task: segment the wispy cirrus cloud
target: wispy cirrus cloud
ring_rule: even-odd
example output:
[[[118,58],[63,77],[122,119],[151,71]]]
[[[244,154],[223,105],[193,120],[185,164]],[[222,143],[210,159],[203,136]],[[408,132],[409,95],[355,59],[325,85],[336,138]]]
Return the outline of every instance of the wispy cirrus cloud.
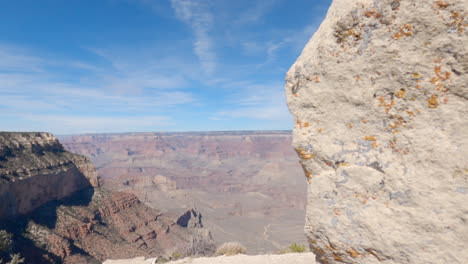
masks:
[[[4,59],[0,65],[0,91],[1,95],[0,108],[3,115],[0,130],[11,130],[11,126],[22,129],[17,120],[23,120],[23,124],[29,124],[21,130],[45,130],[57,133],[70,133],[74,131],[89,132],[135,131],[154,130],[161,126],[167,126],[173,124],[170,116],[167,112],[168,108],[195,103],[196,99],[192,93],[181,89],[188,83],[182,76],[167,74],[151,67],[145,67],[145,63],[141,63],[141,68],[136,68],[132,64],[120,63],[118,69],[114,66],[107,67],[91,63],[72,60],[68,61],[53,60],[45,56],[36,54],[26,49],[0,45],[0,58]],[[76,77],[76,69],[80,69],[80,76]],[[114,61],[109,61],[108,65],[115,65]],[[56,65],[60,66],[60,70],[55,69]],[[105,60],[111,60],[110,56]]]
[[[268,12],[270,12],[277,3],[283,1],[281,0],[263,0],[261,1],[257,1],[249,5],[251,6],[251,7],[247,9],[239,15],[239,17],[233,22],[237,25],[242,25],[259,22]]]
[[[214,51],[214,43],[209,34],[209,32],[212,27],[214,18],[209,9],[206,1],[195,1],[171,0],[171,3],[178,19],[187,24],[192,29],[195,39],[194,44],[193,42],[194,51],[198,58],[202,67],[207,74],[214,74],[216,67],[216,55]]]
[[[221,109],[210,117],[214,120],[220,120],[234,118],[252,119],[257,120],[274,121],[282,123],[288,123],[292,120],[285,102],[285,98],[283,84],[282,82],[262,84],[245,82],[245,83],[238,87],[237,91],[230,96],[231,100],[228,101],[229,108]]]

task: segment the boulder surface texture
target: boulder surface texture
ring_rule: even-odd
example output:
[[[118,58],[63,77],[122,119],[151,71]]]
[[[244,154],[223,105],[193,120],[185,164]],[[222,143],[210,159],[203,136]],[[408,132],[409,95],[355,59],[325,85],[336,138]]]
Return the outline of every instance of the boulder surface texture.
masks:
[[[289,109],[296,119],[294,130],[293,146],[298,154],[308,181],[308,203],[305,229],[310,246],[320,263],[452,263],[468,263],[468,115],[468,55],[467,0],[334,0],[324,21],[287,74],[286,90]]]

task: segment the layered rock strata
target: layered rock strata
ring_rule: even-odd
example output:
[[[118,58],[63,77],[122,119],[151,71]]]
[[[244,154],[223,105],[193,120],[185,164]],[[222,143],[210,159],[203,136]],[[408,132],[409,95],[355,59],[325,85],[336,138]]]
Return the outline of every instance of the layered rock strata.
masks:
[[[467,1],[457,0],[432,1],[412,0],[334,0],[327,17],[287,74],[286,91],[289,108],[296,119],[293,144],[301,160],[308,182],[308,203],[305,229],[312,249],[321,263],[467,263],[468,209],[468,102],[468,60]]]
[[[67,152],[55,137],[48,133],[18,133],[0,132],[0,218],[6,218],[28,213],[49,201],[61,199],[87,187],[97,187],[99,182],[95,168],[87,157]]]
[[[209,230],[202,228],[201,217],[198,225],[182,226],[176,223],[177,219],[184,218],[185,214],[179,217],[168,217],[156,209],[146,207],[134,194],[108,191],[99,187],[99,180],[94,166],[86,157],[67,152],[56,138],[47,133],[11,133],[1,132],[0,137],[0,223],[0,229],[13,234],[13,244],[10,250],[20,253],[28,263],[99,263],[110,258],[126,258],[140,256],[170,255],[174,251],[201,252],[213,247]],[[4,258],[7,254],[0,249],[0,258]],[[200,212],[192,211],[199,216]],[[192,221],[189,216],[188,222]]]

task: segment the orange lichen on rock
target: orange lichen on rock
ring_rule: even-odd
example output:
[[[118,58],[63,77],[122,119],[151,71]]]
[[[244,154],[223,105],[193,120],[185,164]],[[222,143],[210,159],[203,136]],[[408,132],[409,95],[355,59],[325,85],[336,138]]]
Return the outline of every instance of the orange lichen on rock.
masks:
[[[364,15],[369,18],[375,14],[376,12],[373,10],[369,10],[365,12]]]
[[[318,75],[315,75],[313,78],[313,79],[315,82],[316,83],[320,83],[320,79]]]
[[[323,129],[322,128],[318,128],[317,131],[318,133],[322,133],[323,131]]]
[[[439,0],[435,2],[435,7],[439,8],[440,9],[444,9],[448,7],[449,5],[449,4],[443,1]]]
[[[437,95],[433,94],[428,100],[427,98],[428,106],[428,107],[434,109],[438,107],[439,106],[438,97]]]
[[[468,23],[465,23],[465,20],[466,14],[459,11],[453,11],[451,17],[453,21],[448,25],[457,29],[457,33],[460,34],[464,32],[464,28],[468,26]]]
[[[302,159],[307,160],[314,158],[314,154],[313,153],[309,153],[309,152],[303,149],[299,148],[295,149],[298,154]]]
[[[352,249],[347,250],[348,254],[354,258],[356,258],[360,256],[360,254],[355,250],[351,248]]]
[[[364,140],[369,141],[376,141],[377,140],[375,136],[366,136],[365,135]]]
[[[440,64],[439,66],[435,66],[434,71],[436,75],[438,78],[439,79],[444,81],[450,78],[451,74],[449,71],[447,71],[443,73],[442,73]]]
[[[379,96],[380,106],[383,106],[385,110],[386,113],[388,113],[391,108],[395,105],[395,102],[392,98],[388,104],[383,96]]]
[[[397,40],[404,36],[409,37],[407,36],[412,36],[414,35],[413,30],[413,26],[412,26],[408,24],[405,24],[399,28],[398,32],[397,32],[391,37],[396,40]]]

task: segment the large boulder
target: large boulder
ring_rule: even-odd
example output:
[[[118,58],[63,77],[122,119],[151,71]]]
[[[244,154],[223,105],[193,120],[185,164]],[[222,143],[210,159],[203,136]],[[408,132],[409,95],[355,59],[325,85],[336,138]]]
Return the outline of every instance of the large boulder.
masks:
[[[321,263],[467,263],[468,255],[468,91],[468,33],[467,0],[334,0],[326,18],[287,75],[286,90],[289,109],[296,119],[293,144],[298,154],[308,181],[308,204],[305,229],[311,248]]]

